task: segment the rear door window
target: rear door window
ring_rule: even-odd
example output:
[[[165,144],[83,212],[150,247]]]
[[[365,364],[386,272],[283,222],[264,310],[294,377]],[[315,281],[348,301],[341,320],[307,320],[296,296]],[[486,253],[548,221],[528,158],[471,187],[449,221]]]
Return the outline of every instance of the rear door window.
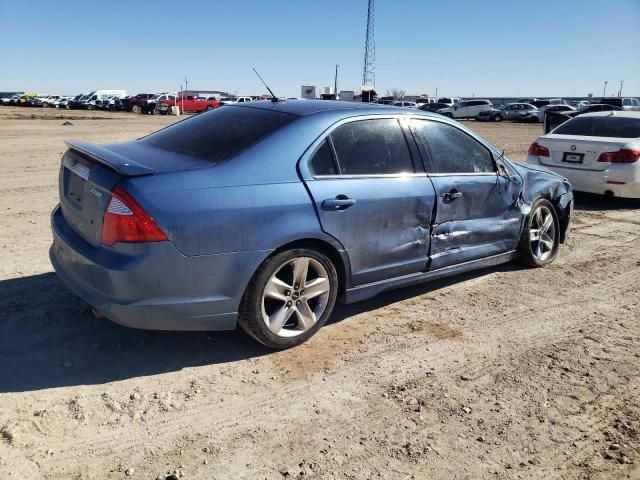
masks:
[[[429,169],[431,173],[446,174],[475,173],[494,173],[495,169],[492,156],[487,148],[469,135],[455,127],[444,123],[425,120],[413,120],[411,126],[419,146],[425,157],[430,159],[430,165]]]
[[[207,113],[195,116],[167,127],[139,140],[169,151],[208,160],[215,164],[223,161],[293,121],[299,117],[286,113],[252,108],[226,107],[213,110]]]
[[[339,127],[330,134],[334,147],[341,175],[369,175],[413,173],[415,170],[405,136],[397,120],[393,119],[373,119],[350,122]]]
[[[640,118],[625,117],[605,116],[591,117],[579,116],[563,124],[553,131],[553,134],[584,136],[594,136],[624,138],[640,138]]]
[[[316,150],[313,155],[310,162],[310,167],[311,173],[315,176],[337,175],[338,173],[331,149],[330,144],[326,138]]]

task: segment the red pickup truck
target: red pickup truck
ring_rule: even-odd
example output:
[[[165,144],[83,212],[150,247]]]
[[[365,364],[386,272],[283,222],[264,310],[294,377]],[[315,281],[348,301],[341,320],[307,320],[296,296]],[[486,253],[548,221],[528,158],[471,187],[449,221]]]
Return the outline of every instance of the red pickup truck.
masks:
[[[162,100],[158,103],[156,108],[162,113],[167,114],[171,106],[179,106],[181,112],[189,111],[192,112],[200,112],[213,109],[221,106],[217,100],[206,100],[198,98],[192,95],[183,95],[185,96],[178,95],[176,99],[171,99],[171,98]]]

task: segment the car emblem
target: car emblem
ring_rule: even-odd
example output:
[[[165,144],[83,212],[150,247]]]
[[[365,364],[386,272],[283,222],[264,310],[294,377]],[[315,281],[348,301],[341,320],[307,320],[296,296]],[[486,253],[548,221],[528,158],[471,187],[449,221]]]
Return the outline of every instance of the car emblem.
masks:
[[[577,145],[571,145],[570,149],[571,151],[575,151],[577,147],[575,146]]]

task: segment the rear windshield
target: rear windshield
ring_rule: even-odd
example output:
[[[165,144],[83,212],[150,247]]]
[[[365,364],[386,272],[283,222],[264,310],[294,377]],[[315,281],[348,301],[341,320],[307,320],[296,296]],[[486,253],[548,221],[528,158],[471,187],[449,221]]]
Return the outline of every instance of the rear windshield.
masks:
[[[214,163],[219,163],[235,154],[294,120],[297,116],[285,113],[253,108],[246,108],[230,106],[226,106],[201,114],[175,124],[143,138],[142,141],[172,152],[204,159]]]
[[[552,132],[556,134],[586,136],[613,137],[622,138],[640,138],[640,118],[619,117],[613,116],[583,117],[577,117],[563,124]]]

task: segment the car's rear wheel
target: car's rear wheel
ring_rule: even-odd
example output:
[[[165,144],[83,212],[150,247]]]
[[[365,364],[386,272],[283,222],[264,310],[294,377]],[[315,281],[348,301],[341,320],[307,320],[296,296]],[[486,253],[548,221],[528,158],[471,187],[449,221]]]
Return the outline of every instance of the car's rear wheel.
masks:
[[[132,107],[131,111],[136,114],[140,114],[142,110],[140,106],[135,104]]]
[[[303,343],[313,335],[324,325],[331,314],[337,297],[338,283],[336,270],[330,259],[323,254],[313,250],[301,248],[281,252],[266,260],[254,275],[243,296],[238,315],[238,323],[251,336],[268,347],[280,349],[289,348]]]
[[[518,248],[518,260],[519,262],[532,267],[543,267],[549,264],[556,258],[559,246],[559,238],[560,234],[558,217],[554,207],[547,199],[538,199],[532,206],[530,213],[527,217],[520,242]]]

